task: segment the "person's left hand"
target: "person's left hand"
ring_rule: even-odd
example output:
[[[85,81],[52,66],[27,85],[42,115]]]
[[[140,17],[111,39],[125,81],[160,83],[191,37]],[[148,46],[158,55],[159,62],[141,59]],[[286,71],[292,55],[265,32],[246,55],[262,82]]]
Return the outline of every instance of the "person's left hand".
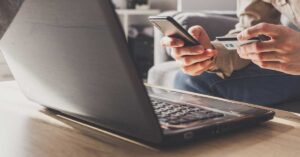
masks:
[[[295,31],[287,27],[280,25],[269,24],[265,23],[262,23],[251,27],[241,32],[238,36],[239,41],[247,40],[253,37],[257,37],[259,35],[263,35],[270,36],[271,40],[253,43],[252,44],[244,45],[238,48],[238,53],[240,57],[244,59],[248,59],[262,68],[274,70],[294,75],[300,75],[300,32]]]

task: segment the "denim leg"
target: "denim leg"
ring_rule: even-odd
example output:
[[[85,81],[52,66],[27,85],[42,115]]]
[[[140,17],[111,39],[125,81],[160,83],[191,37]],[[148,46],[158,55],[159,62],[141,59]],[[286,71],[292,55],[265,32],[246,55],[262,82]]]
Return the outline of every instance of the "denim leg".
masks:
[[[205,73],[199,76],[194,77],[186,75],[181,72],[178,72],[177,77],[175,81],[175,87],[179,89],[204,94],[221,97],[228,99],[241,101],[251,103],[267,106],[274,106],[282,104],[286,102],[292,101],[296,101],[300,100],[300,76],[287,75],[283,73],[270,70],[262,69],[257,66],[253,64],[251,64],[243,69],[235,72],[229,77],[225,79],[220,79],[217,75],[209,73]]]
[[[219,96],[217,91],[216,93],[213,88],[210,87],[213,85],[217,82],[224,81],[220,77],[213,73],[208,73],[206,72],[199,76],[192,76],[185,74],[180,70],[177,73],[175,80],[175,88],[178,89],[193,92],[198,93],[215,96]]]

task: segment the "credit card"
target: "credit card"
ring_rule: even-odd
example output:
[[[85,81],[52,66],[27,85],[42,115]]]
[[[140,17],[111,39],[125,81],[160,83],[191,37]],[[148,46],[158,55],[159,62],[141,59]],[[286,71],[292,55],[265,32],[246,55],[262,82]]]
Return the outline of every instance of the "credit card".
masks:
[[[245,41],[239,42],[241,41],[238,41],[237,37],[225,37],[227,36],[216,37],[217,40],[222,44],[223,44],[226,49],[231,50],[235,50],[240,46],[241,46],[257,42],[261,41],[265,41],[270,40],[270,37],[264,35],[260,35],[257,37],[255,37]]]

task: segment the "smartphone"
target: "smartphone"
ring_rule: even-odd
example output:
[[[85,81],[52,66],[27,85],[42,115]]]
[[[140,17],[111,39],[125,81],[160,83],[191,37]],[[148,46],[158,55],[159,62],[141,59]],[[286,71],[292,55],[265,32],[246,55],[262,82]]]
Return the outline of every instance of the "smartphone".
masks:
[[[151,24],[159,30],[166,36],[177,38],[182,40],[185,44],[185,46],[195,46],[200,44],[197,40],[190,35],[178,22],[171,17],[169,16],[151,16],[148,18]]]

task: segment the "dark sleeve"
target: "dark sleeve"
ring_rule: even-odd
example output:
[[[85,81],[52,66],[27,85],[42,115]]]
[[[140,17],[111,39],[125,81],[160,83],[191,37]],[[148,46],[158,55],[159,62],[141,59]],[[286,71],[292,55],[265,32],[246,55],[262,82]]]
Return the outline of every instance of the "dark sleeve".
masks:
[[[16,14],[23,1],[24,0],[0,0],[0,39],[1,39],[6,30]]]

